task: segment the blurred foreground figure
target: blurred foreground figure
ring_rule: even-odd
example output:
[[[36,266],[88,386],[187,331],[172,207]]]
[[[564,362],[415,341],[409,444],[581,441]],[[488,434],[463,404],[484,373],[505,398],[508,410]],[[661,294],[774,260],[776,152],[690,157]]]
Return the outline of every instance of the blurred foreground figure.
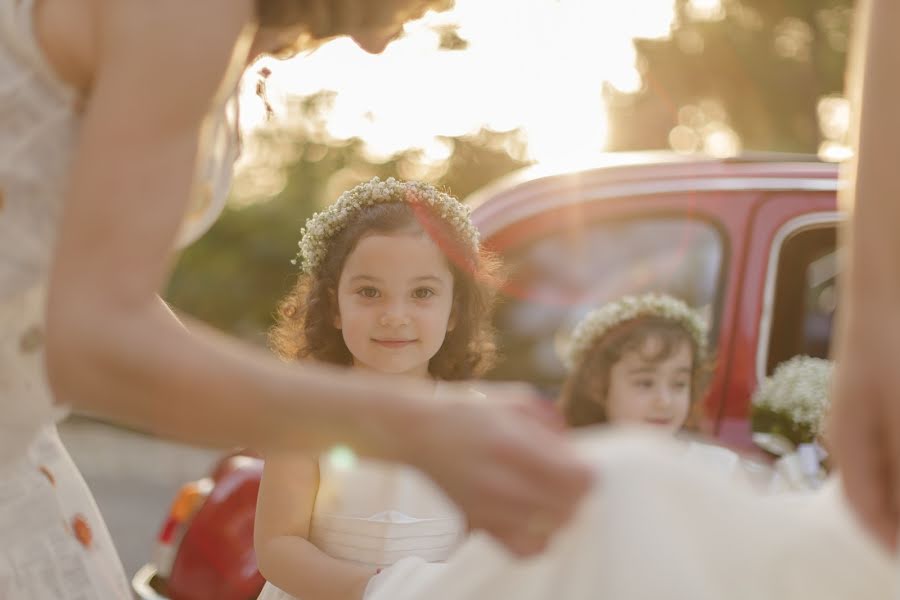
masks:
[[[833,421],[829,427],[834,457],[843,474],[844,490],[852,507],[868,529],[886,546],[896,551],[900,514],[900,351],[900,235],[896,234],[900,219],[900,173],[896,167],[900,151],[900,79],[900,42],[895,29],[900,20],[900,4],[892,0],[864,0],[858,4],[856,43],[851,56],[848,87],[853,109],[853,153],[842,194],[843,207],[851,214],[843,242],[847,249],[842,282],[833,402]]]

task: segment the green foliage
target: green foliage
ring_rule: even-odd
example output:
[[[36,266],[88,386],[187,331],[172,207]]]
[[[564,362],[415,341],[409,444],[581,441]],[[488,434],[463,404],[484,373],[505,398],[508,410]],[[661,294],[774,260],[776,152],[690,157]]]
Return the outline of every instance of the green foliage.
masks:
[[[609,88],[606,94],[610,107],[610,146],[617,150],[669,147],[668,133],[678,124],[701,131],[716,119],[727,124],[739,135],[745,149],[816,152],[821,138],[817,116],[817,103],[822,96],[842,93],[853,1],[849,0],[722,0],[722,11],[700,15],[688,0],[676,0],[676,20],[669,39],[635,41],[644,85],[636,94],[624,94]]]
[[[780,436],[792,442],[795,446],[815,442],[817,437],[816,432],[809,426],[791,419],[785,413],[776,411],[768,407],[753,406],[751,414],[752,431],[757,432],[763,432]]]

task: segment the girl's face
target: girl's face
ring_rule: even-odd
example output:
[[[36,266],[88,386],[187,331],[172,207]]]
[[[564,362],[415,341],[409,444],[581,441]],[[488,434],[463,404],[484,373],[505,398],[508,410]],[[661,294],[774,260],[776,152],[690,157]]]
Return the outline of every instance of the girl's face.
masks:
[[[352,252],[347,257],[338,282],[337,297],[338,313],[333,324],[339,329],[356,365],[383,373],[427,376],[429,362],[441,347],[447,332],[453,325],[452,311],[454,286],[453,276],[445,258],[437,246],[427,235],[420,233],[377,233],[362,237]]]
[[[692,349],[688,341],[681,342],[666,358],[651,361],[649,357],[657,356],[663,343],[660,338],[650,336],[640,349],[625,351],[620,360],[611,366],[606,401],[607,420],[614,423],[636,423],[647,424],[671,432],[679,430],[686,421],[691,403],[691,381],[693,362]]]

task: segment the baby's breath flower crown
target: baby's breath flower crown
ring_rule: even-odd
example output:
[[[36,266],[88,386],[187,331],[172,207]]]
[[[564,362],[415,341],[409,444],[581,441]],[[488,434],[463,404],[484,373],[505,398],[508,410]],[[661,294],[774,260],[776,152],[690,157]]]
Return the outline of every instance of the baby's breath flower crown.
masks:
[[[833,363],[828,360],[806,356],[796,356],[777,366],[773,374],[765,379],[754,394],[752,400],[752,425],[754,431],[783,436],[794,444],[811,443],[821,433],[830,402],[830,389]]]
[[[601,338],[616,327],[632,320],[649,317],[656,317],[676,322],[687,331],[695,343],[701,357],[705,356],[707,343],[707,326],[699,314],[682,301],[671,296],[660,294],[646,294],[641,296],[625,296],[620,299],[606,304],[588,313],[578,324],[573,331],[567,353],[563,358],[567,367],[572,370],[579,366],[593,345]]]
[[[427,206],[432,212],[445,222],[477,253],[479,246],[479,233],[471,222],[469,208],[450,195],[440,191],[426,183],[411,181],[399,181],[393,178],[383,181],[376,177],[371,180],[360,184],[342,194],[335,203],[309,218],[301,232],[301,239],[298,244],[300,250],[292,263],[299,266],[304,273],[313,275],[321,265],[327,255],[331,239],[346,227],[361,208],[378,204],[399,203],[419,204]]]

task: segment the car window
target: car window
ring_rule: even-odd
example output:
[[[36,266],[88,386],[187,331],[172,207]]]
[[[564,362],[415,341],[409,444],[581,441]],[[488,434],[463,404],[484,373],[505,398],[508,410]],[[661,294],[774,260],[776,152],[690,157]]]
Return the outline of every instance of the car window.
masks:
[[[835,284],[838,270],[839,254],[836,250],[836,227],[833,223],[797,231],[784,241],[779,255],[773,304],[771,330],[766,363],[766,375],[770,375],[778,364],[796,355],[806,355],[823,358],[828,357],[837,302],[837,296]]]
[[[557,394],[565,373],[559,356],[574,325],[591,309],[624,295],[651,292],[663,292],[679,297],[712,319],[723,257],[723,245],[719,231],[708,222],[680,217],[647,217],[638,219],[581,223],[551,233],[503,253],[509,272],[509,283],[497,315],[497,323],[502,361],[491,375],[496,378],[531,381],[552,397]]]

